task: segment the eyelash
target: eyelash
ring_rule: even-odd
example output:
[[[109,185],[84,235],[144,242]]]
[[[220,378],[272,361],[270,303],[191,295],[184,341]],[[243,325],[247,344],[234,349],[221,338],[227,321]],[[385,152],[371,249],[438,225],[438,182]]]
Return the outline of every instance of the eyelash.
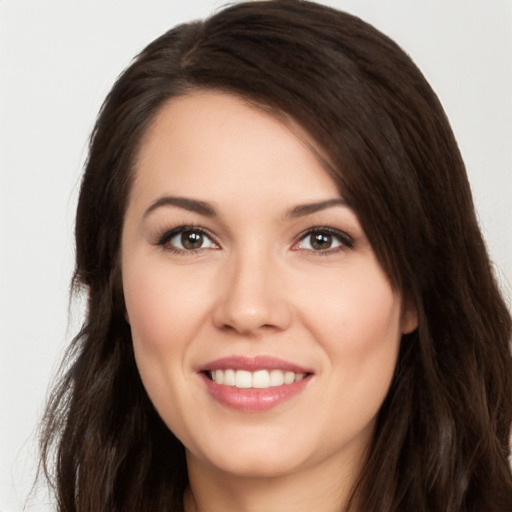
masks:
[[[353,249],[355,244],[353,238],[346,233],[340,230],[325,226],[317,226],[317,227],[306,229],[297,239],[298,241],[294,243],[294,246],[310,237],[314,235],[328,235],[339,242],[339,246],[332,248],[328,248],[324,250],[317,250],[298,248],[294,250],[301,250],[308,251],[316,255],[325,256],[342,251]]]
[[[342,251],[350,250],[354,248],[354,241],[352,237],[343,231],[324,226],[319,226],[308,229],[299,235],[293,245],[292,250],[301,251],[307,251],[315,255],[324,256]],[[217,248],[221,248],[214,236],[205,228],[194,225],[182,225],[157,235],[154,244],[159,246],[173,253],[181,255],[192,255],[207,248],[201,247],[190,249],[183,249],[169,243],[174,237],[187,232],[198,234],[207,239]],[[299,247],[296,247],[310,237],[315,235],[326,235],[336,240],[340,244],[333,248],[330,247],[324,250],[316,250]]]
[[[220,247],[215,238],[207,229],[193,225],[183,225],[166,231],[162,235],[157,235],[155,244],[173,253],[183,255],[189,255],[194,254],[205,248],[201,247],[196,249],[182,249],[168,243],[176,236],[188,232],[199,234],[208,239],[216,246]]]

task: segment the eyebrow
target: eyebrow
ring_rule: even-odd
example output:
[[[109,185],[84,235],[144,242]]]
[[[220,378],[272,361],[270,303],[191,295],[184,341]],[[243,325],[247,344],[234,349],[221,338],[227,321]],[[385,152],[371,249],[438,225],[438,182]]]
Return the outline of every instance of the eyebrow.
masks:
[[[218,213],[212,205],[206,202],[194,199],[174,196],[165,196],[158,199],[147,208],[143,216],[145,218],[156,209],[167,206],[174,206],[209,217],[218,217]],[[348,202],[343,198],[340,197],[317,202],[298,205],[287,211],[284,217],[288,219],[293,219],[309,215],[325,209],[337,206],[349,206]]]
[[[345,198],[340,197],[313,203],[304,204],[296,206],[286,213],[285,217],[291,219],[306,216],[331,207],[338,206],[344,206],[349,207],[349,205]]]
[[[206,202],[198,200],[181,197],[171,196],[165,196],[158,199],[147,208],[143,217],[146,218],[150,213],[159,208],[166,206],[174,206],[193,212],[209,217],[214,217],[218,216],[217,212],[213,207],[213,206]]]

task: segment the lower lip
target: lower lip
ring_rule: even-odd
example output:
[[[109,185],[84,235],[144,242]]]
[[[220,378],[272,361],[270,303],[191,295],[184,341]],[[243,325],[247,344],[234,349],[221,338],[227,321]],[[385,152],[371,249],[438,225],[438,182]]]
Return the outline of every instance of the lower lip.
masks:
[[[255,412],[266,411],[276,406],[298,394],[303,390],[308,383],[310,376],[305,377],[299,381],[293,383],[261,389],[257,388],[239,388],[232,386],[220,385],[208,378],[205,374],[201,374],[209,392],[212,397],[223,405],[240,411]]]

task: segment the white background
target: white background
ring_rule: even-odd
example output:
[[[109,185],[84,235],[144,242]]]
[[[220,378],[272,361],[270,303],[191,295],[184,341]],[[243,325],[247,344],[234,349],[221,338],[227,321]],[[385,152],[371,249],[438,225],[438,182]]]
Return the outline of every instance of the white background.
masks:
[[[33,480],[36,463],[35,438],[37,420],[41,412],[49,382],[71,337],[76,333],[80,308],[68,308],[68,287],[73,265],[72,229],[80,172],[86,153],[86,142],[98,109],[114,79],[140,49],[176,23],[206,16],[225,3],[221,0],[115,1],[100,2],[0,0],[1,84],[0,201],[0,512],[21,512]],[[442,100],[465,158],[479,216],[498,275],[510,305],[512,274],[512,0],[340,0],[324,2],[358,15],[395,39],[415,60]],[[28,510],[50,510],[41,494],[29,503]]]

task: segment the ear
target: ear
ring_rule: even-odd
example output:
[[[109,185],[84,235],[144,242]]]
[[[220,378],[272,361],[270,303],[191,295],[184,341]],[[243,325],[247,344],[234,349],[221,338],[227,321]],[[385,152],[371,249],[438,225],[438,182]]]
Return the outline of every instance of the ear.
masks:
[[[402,334],[409,334],[415,330],[418,326],[418,317],[417,310],[411,300],[404,301],[401,318],[401,330]]]

